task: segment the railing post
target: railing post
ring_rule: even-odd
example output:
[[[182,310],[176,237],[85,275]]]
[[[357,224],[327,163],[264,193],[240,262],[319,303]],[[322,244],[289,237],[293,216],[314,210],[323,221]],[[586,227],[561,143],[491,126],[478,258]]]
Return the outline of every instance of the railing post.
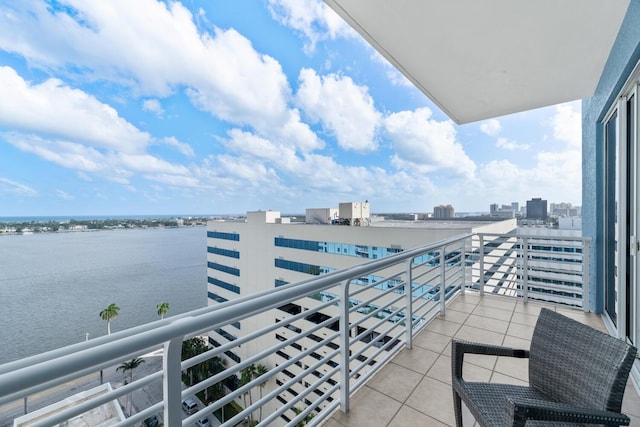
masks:
[[[349,333],[350,329],[349,324],[349,290],[350,280],[346,280],[341,285],[341,294],[339,303],[340,323],[340,385],[340,403],[342,411],[346,414],[349,410],[350,396],[350,382],[349,373],[350,375],[349,360],[350,355],[349,346]]]
[[[485,254],[484,251],[484,235],[479,234],[479,260],[480,292],[480,296],[484,295],[485,282],[484,261]]]
[[[408,259],[406,262],[405,284],[406,304],[405,326],[406,328],[406,348],[411,350],[412,346],[412,321],[413,317],[412,315],[413,311],[412,306],[412,265],[413,259]]]
[[[440,254],[440,315],[445,316],[445,303],[446,289],[445,266],[445,253],[446,247],[442,246]]]
[[[462,242],[461,257],[460,261],[462,270],[461,275],[461,294],[463,295],[465,294],[466,284],[466,253],[467,239],[464,239]]]
[[[181,364],[182,336],[165,342],[164,346],[163,369],[164,369],[163,382],[164,416],[164,425],[171,426],[177,426],[182,425],[181,394],[182,393]]]
[[[523,302],[528,302],[528,237],[522,237],[522,259],[523,257],[522,263],[523,267],[522,282],[522,292]]]
[[[587,312],[590,311],[590,240],[583,240],[583,249],[582,272],[582,281],[583,285],[582,290],[582,297],[583,311]]]

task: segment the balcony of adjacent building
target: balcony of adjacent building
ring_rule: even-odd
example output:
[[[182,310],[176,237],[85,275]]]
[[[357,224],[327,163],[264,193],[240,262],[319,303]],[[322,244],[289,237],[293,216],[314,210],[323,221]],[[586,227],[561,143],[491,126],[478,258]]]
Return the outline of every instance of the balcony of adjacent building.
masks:
[[[0,426],[22,416],[34,426],[55,425],[90,413],[101,406],[118,402],[123,414],[113,425],[134,426],[155,415],[168,426],[191,425],[206,416],[214,425],[320,425],[337,426],[454,425],[451,395],[450,338],[527,348],[538,312],[543,305],[605,331],[600,315],[590,312],[593,287],[589,282],[589,239],[575,237],[479,234],[465,234],[432,244],[237,299],[0,366]],[[527,364],[493,357],[476,357],[466,360],[465,375],[473,379],[521,384],[527,381]],[[154,362],[157,368],[114,380],[113,387],[86,398],[86,394],[123,364],[137,357]],[[636,426],[640,424],[640,401],[634,388],[628,384],[623,408]],[[183,357],[184,340],[204,335],[212,345],[199,354]],[[228,334],[239,323],[251,323],[258,316],[268,319],[241,336]],[[60,402],[75,402],[48,410],[39,400],[43,395]],[[182,407],[183,399],[195,397],[199,411],[187,414]],[[191,385],[188,380],[191,375],[199,378]]]

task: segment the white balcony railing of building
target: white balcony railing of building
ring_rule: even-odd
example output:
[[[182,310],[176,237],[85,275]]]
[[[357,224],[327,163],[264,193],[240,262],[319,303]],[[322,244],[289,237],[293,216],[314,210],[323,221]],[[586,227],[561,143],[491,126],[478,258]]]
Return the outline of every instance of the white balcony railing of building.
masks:
[[[445,312],[446,302],[458,293],[472,290],[555,302],[588,309],[588,251],[588,240],[577,238],[558,239],[503,235],[466,234],[384,258],[198,310],[6,364],[0,366],[0,405],[22,400],[88,374],[112,367],[159,348],[163,349],[162,369],[89,400],[62,409],[32,423],[32,427],[56,425],[116,399],[123,401],[132,393],[144,393],[149,386],[162,387],[162,399],[132,414],[116,426],[136,426],[149,416],[161,413],[165,426],[190,425],[203,416],[211,417],[224,406],[233,405],[240,410],[221,425],[317,425],[337,408],[348,411],[350,396],[402,348],[411,348],[413,337],[434,317]],[[187,360],[181,360],[182,344],[185,339],[215,331],[229,331],[239,322],[250,322],[258,313],[270,318],[240,338],[223,332],[224,343],[211,339],[215,347]],[[212,373],[202,381],[188,388],[183,385],[182,372],[215,357],[226,359],[239,348],[252,348],[251,356],[229,364],[222,372]],[[198,394],[204,400],[204,390],[222,382],[224,392],[194,414],[186,416],[181,408],[181,400]],[[232,381],[256,363],[269,369],[261,376]]]

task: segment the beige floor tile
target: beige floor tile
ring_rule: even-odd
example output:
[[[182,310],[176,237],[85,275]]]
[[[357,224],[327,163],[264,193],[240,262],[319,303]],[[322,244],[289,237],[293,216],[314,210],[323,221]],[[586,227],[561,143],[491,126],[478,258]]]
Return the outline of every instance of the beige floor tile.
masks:
[[[528,383],[529,380],[528,375],[528,359],[515,358],[511,357],[498,357],[495,367],[495,371],[518,379],[524,381]]]
[[[453,310],[451,310],[447,308],[447,309],[444,316],[439,316],[438,318],[440,319],[458,323],[464,323],[467,319],[469,317],[469,313]]]
[[[563,309],[560,308],[555,311],[565,316],[573,319],[601,331],[606,331],[606,328],[600,316],[596,314],[592,313],[586,313],[579,310]]]
[[[481,299],[478,303],[479,306],[482,306],[496,308],[513,312],[516,306],[517,300],[513,299],[515,298],[485,296],[485,297]]]
[[[535,315],[521,313],[515,312],[511,318],[511,322],[525,325],[535,327],[538,317],[539,316]]]
[[[457,297],[456,300],[447,305],[446,310],[452,310],[461,312],[470,313],[476,308],[477,304],[478,303],[467,303],[459,300],[459,297]]]
[[[630,417],[631,421],[629,427],[640,427],[640,417],[635,417],[637,416],[626,414]]]
[[[451,358],[445,355],[441,355],[431,367],[427,374],[430,378],[436,379],[447,384],[451,384]]]
[[[417,346],[415,346],[411,349],[403,349],[393,360],[393,362],[399,365],[412,370],[423,375],[429,370],[440,354]]]
[[[391,420],[396,414],[402,405],[401,403],[369,387],[365,386],[351,399],[349,413],[337,412],[333,418],[342,425],[350,427],[373,426],[386,427]]]
[[[464,358],[465,364],[468,363],[488,369],[493,369],[497,360],[497,356],[488,355],[470,354],[466,354]]]
[[[405,405],[398,412],[389,425],[389,427],[402,427],[413,426],[436,427],[447,427],[447,425],[416,410],[410,407]]]
[[[454,322],[443,320],[436,318],[427,326],[426,330],[450,336],[454,336],[461,326],[461,324]]]
[[[533,333],[534,327],[515,323],[511,323],[508,328],[507,335],[527,340],[531,340]]]
[[[633,415],[640,418],[640,398],[637,393],[630,380],[625,389],[622,409],[623,413],[629,415]]]
[[[478,305],[473,312],[474,315],[476,315],[495,319],[507,322],[509,322],[512,316],[513,312],[508,310],[505,310],[497,308]]]
[[[416,410],[429,415],[441,422],[451,426],[455,424],[455,418],[453,412],[453,407],[452,390],[450,385],[426,376],[418,385],[405,404]]]
[[[505,334],[509,325],[507,321],[472,314],[468,318],[465,324],[471,326],[503,334]]]
[[[451,338],[452,337],[425,330],[413,339],[413,345],[430,350],[438,353],[442,353],[450,342]]]
[[[515,349],[520,349],[529,350],[532,341],[524,339],[507,335],[504,339],[502,346],[509,347]]]
[[[322,425],[322,427],[344,427],[344,424],[339,423],[334,417],[336,416],[334,415],[335,416],[326,421]]]
[[[401,402],[405,401],[419,382],[422,380],[423,375],[399,365],[395,363],[390,363],[377,373],[367,385],[372,388]]]
[[[457,333],[456,332],[455,338],[472,342],[476,342],[497,345],[501,345],[503,341],[504,335],[499,333],[494,332],[466,325],[463,325]]]
[[[545,306],[545,305],[533,302],[529,302],[525,303],[519,300],[514,310],[516,313],[520,313],[538,316],[540,312],[541,308],[545,307],[549,308],[551,306]]]

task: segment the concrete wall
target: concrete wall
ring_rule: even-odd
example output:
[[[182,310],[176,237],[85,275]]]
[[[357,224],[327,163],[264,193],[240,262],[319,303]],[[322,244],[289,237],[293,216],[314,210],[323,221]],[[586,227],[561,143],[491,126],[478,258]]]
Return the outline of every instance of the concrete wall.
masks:
[[[603,311],[604,303],[604,254],[603,250],[604,222],[604,137],[602,121],[615,100],[634,67],[640,59],[640,0],[631,0],[629,8],[602,74],[599,84],[593,97],[582,101],[582,173],[583,235],[592,238],[592,261],[590,270],[591,282],[591,309],[599,313]]]

